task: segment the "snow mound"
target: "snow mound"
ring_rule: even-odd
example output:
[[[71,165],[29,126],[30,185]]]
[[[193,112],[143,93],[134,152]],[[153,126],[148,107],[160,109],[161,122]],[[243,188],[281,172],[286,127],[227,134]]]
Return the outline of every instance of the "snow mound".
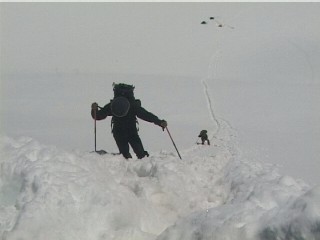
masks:
[[[204,239],[319,239],[320,227],[320,187],[311,188],[300,181],[295,180],[288,176],[280,176],[275,166],[244,160],[231,144],[221,139],[213,139],[213,146],[195,146],[182,152],[182,161],[173,153],[167,152],[151,153],[151,157],[140,160],[134,159],[127,161],[120,156],[108,155],[100,155],[78,151],[68,152],[52,146],[45,146],[32,139],[25,137],[15,140],[8,137],[0,137],[0,235],[2,240],[54,240],[58,239],[99,240],[137,239],[141,240]]]

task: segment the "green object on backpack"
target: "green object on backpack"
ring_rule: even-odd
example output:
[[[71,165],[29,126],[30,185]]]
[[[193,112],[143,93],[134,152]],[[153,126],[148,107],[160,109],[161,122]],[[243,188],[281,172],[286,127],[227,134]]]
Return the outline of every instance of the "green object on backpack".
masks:
[[[120,97],[115,97],[113,101],[111,101],[111,110],[113,115],[117,117],[125,117],[127,114],[130,108],[130,104],[127,98],[122,96],[118,96]]]

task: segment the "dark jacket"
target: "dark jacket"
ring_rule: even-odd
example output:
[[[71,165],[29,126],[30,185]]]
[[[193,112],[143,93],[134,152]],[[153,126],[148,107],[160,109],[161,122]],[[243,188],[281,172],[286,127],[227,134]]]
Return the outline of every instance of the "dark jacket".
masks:
[[[112,100],[101,109],[96,112],[96,120],[102,120],[106,118],[108,116],[112,116],[113,128],[114,129],[119,129],[117,130],[126,129],[130,128],[128,129],[136,128],[136,125],[137,117],[145,121],[153,123],[160,126],[161,122],[161,121],[158,117],[144,109],[141,105],[141,101],[137,99],[133,101],[130,101],[130,108],[126,116],[122,117],[117,117],[112,115],[111,106]],[[91,110],[91,114],[94,119],[94,112],[95,111]]]

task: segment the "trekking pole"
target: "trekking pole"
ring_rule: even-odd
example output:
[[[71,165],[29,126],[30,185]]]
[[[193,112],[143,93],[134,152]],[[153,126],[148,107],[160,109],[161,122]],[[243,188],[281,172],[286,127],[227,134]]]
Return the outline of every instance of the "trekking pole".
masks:
[[[95,107],[94,110],[94,151],[97,152],[96,148],[97,144],[97,132],[96,128],[97,130],[96,124],[97,120],[97,108],[98,108],[101,109],[100,105],[99,107],[98,105],[96,109]]]
[[[182,159],[178,150],[172,137],[167,127],[165,127],[173,144],[177,152],[180,159],[182,160]]]
[[[94,112],[94,148],[95,152],[97,152],[96,149],[96,113],[97,109],[95,107]]]

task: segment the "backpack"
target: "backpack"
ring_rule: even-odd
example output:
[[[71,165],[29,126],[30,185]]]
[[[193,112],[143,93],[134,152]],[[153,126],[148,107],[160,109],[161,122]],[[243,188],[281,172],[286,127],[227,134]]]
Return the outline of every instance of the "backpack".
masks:
[[[202,135],[207,133],[207,130],[203,130],[199,133]]]
[[[130,103],[127,98],[126,98],[122,96],[118,96],[120,97],[116,97],[112,100],[110,105],[111,109],[112,115],[118,117],[124,117],[127,115],[130,108]]]
[[[120,118],[126,117],[128,113],[131,106],[141,106],[141,104],[140,100],[134,98],[134,87],[135,86],[122,83],[117,84],[113,83],[114,98],[112,99],[110,103],[111,111],[114,117],[112,119],[111,124],[111,128],[113,132],[113,126],[115,122],[120,120],[121,122]],[[135,119],[136,125],[139,122]],[[139,130],[139,127],[137,127],[137,130]]]
[[[122,83],[117,84],[113,83],[114,98],[119,97],[124,97],[131,101],[135,99],[134,96],[134,88],[136,88],[132,85],[130,85]]]
[[[207,130],[202,130],[199,135],[198,137],[202,137],[206,135],[207,134]]]

